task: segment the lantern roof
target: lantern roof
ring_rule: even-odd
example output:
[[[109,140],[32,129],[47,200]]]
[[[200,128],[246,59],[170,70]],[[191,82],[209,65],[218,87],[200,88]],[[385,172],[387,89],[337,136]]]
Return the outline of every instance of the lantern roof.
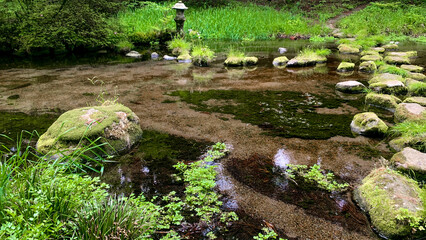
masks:
[[[181,0],[180,2],[179,0],[179,2],[175,4],[172,8],[173,9],[184,10],[188,9]]]

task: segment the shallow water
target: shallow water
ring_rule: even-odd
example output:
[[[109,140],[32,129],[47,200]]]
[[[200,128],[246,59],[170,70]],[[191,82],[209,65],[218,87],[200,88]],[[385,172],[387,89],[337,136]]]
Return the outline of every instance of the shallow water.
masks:
[[[383,141],[351,136],[349,125],[353,115],[369,108],[363,105],[363,95],[344,95],[335,92],[334,87],[337,82],[349,80],[367,81],[370,76],[355,72],[351,75],[338,75],[335,70],[342,59],[350,58],[358,63],[358,57],[333,53],[326,64],[304,68],[274,68],[271,63],[273,58],[278,56],[277,47],[285,47],[289,50],[285,55],[291,59],[308,41],[264,41],[242,43],[230,42],[210,42],[213,49],[220,51],[232,45],[260,58],[258,66],[249,68],[227,68],[223,67],[224,53],[219,52],[217,60],[209,67],[201,68],[186,64],[162,61],[143,61],[124,58],[113,54],[38,60],[0,59],[0,91],[1,133],[16,135],[20,129],[37,130],[42,133],[59,114],[70,109],[96,104],[96,97],[102,93],[105,98],[119,97],[119,102],[131,108],[140,118],[145,138],[132,152],[119,159],[120,163],[108,165],[103,179],[112,185],[112,192],[119,194],[133,192],[154,196],[181,189],[181,185],[175,183],[171,175],[176,161],[195,161],[210,143],[220,141],[232,144],[234,148],[230,156],[219,163],[218,191],[224,194],[225,209],[238,211],[246,220],[232,231],[254,229],[258,231],[261,219],[272,224],[291,239],[376,239],[363,214],[352,202],[349,194],[332,195],[307,186],[298,186],[281,178],[276,170],[289,163],[311,165],[318,163],[354,186],[377,165],[379,156],[389,157],[391,153]],[[426,46],[409,43],[401,43],[401,50],[417,50],[419,56],[412,63],[426,66]],[[393,113],[380,110],[379,116],[392,125]],[[88,80],[95,77],[104,83],[94,85]],[[335,51],[337,46],[328,44]],[[244,229],[243,224],[252,226]]]

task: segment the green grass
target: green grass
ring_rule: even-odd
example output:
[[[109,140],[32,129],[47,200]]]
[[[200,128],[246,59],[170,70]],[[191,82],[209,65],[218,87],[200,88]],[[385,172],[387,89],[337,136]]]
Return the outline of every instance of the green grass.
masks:
[[[191,48],[191,43],[190,43],[186,41],[182,38],[177,37],[168,42],[168,48],[173,51],[173,54],[178,55],[186,53],[190,53],[189,52]]]
[[[426,134],[426,124],[422,123],[423,122],[411,121],[404,121],[404,122],[396,124],[396,125],[392,127],[391,132],[392,135],[400,136],[404,136],[415,137],[420,136]]]
[[[399,75],[405,78],[406,77],[409,75],[409,72],[406,70],[400,68],[393,65],[388,65],[384,64],[386,65],[381,65],[380,69],[379,67],[379,72],[382,73],[389,73]],[[377,64],[376,65],[377,67]]]
[[[426,97],[426,83],[424,82],[417,82],[410,84],[408,87],[408,91],[414,95]]]
[[[317,49],[309,48],[309,47],[301,50],[299,56],[308,57],[317,55],[318,56],[327,56],[331,54],[331,50],[326,48],[321,48]]]
[[[337,25],[346,33],[362,33],[366,35],[376,35],[380,34],[391,35],[403,35],[414,36],[423,35],[426,33],[426,29],[422,26],[426,21],[426,5],[425,3],[417,5],[403,4],[396,2],[390,3],[386,3],[374,2],[376,3],[371,3],[364,9],[342,19]]]
[[[330,42],[334,42],[336,39],[334,37],[330,36],[323,37],[319,36],[312,36],[309,40],[314,43],[319,43]]]
[[[244,38],[252,39],[270,39],[275,37],[277,33],[290,34],[301,34],[322,35],[329,32],[329,29],[324,27],[324,24],[316,24],[299,14],[295,14],[284,10],[278,11],[271,7],[248,4],[242,5],[235,2],[230,5],[218,8],[190,8],[185,12],[186,20],[184,29],[187,34],[189,29],[195,30],[200,33],[201,37],[205,39],[221,39],[240,40]],[[134,32],[149,32],[153,30],[175,29],[173,18],[175,13],[171,10],[172,2],[160,4],[150,3],[144,7],[136,9],[128,9],[119,13],[115,21],[122,25],[124,33],[130,34]]]
[[[211,50],[210,50],[208,46],[201,45],[197,45],[193,47],[192,52],[193,61],[199,65],[207,65],[208,63],[208,62],[212,61],[215,55],[215,53]]]

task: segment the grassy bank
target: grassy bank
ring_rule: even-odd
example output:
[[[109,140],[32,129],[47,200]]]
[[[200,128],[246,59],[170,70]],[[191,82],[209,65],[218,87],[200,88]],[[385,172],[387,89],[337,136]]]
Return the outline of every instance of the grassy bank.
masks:
[[[185,27],[186,33],[190,29],[194,30],[200,33],[202,38],[207,39],[227,39],[231,40],[252,39],[267,39],[274,38],[278,33],[287,34],[318,35],[329,33],[329,29],[324,27],[324,21],[318,23],[314,23],[310,20],[301,14],[283,10],[279,11],[271,7],[251,4],[245,4],[233,3],[229,5],[217,8],[190,8],[185,13],[186,18]],[[157,4],[153,3],[149,3],[143,7],[135,9],[128,9],[119,13],[117,17],[116,21],[123,26],[124,33],[129,34],[136,32],[148,32],[166,29],[174,29],[174,23],[173,19],[175,12],[171,10],[172,3]]]

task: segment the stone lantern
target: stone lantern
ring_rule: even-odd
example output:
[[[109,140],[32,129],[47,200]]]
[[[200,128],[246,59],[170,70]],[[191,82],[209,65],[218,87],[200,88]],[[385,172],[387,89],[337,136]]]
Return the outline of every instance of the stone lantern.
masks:
[[[176,28],[177,34],[183,37],[184,33],[183,29],[184,23],[186,19],[184,15],[184,11],[189,8],[187,8],[182,1],[180,1],[174,5],[172,9],[176,9],[176,16],[174,20],[175,20],[176,24]]]

